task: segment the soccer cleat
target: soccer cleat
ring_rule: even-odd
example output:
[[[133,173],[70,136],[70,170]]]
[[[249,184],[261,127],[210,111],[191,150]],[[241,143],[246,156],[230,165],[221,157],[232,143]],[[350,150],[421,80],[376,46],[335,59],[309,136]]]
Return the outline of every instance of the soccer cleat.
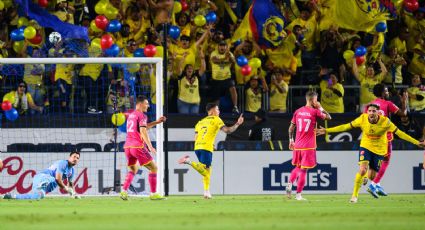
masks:
[[[376,191],[379,196],[388,196],[388,193],[385,192],[383,188],[383,187],[378,184],[376,184]]]
[[[14,199],[14,198],[11,193],[7,193],[3,195],[2,198],[5,199]]]
[[[349,202],[352,203],[357,203],[358,202],[358,198],[356,197],[352,197]]]
[[[303,198],[301,194],[302,193],[297,193],[295,199],[296,200],[301,201],[305,201],[308,199]]]
[[[291,199],[292,185],[293,184],[288,182],[286,186],[286,189],[285,189],[287,197],[289,198],[287,199]]]
[[[210,192],[208,191],[204,191],[204,196],[202,196],[206,199],[212,199],[212,196]]]
[[[375,198],[379,198],[379,195],[378,197],[376,186],[375,186],[372,184],[371,183],[368,187],[367,191]]]
[[[190,160],[189,156],[188,155],[186,155],[182,157],[178,160],[179,165],[180,164],[189,164]]]
[[[151,200],[166,200],[166,198],[165,197],[160,195],[161,194],[155,193],[153,194],[151,194],[150,197]]]
[[[127,199],[128,201],[128,195],[127,191],[121,191],[120,193],[120,197],[121,199],[126,201]]]

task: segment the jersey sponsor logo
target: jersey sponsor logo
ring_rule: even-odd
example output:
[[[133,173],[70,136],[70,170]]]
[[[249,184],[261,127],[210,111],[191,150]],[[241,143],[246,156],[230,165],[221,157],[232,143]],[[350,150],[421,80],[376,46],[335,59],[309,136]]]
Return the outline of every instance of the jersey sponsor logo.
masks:
[[[425,171],[423,168],[422,163],[420,163],[418,167],[414,167],[413,170],[413,190],[425,190]]]
[[[325,190],[337,190],[337,168],[330,165],[332,164],[319,164],[314,168],[308,170],[307,175],[307,180],[305,185],[304,190],[316,191]],[[290,160],[280,164],[271,164],[267,167],[263,168],[263,191],[283,191],[288,183],[291,171],[294,167]],[[294,185],[296,188],[296,183]]]

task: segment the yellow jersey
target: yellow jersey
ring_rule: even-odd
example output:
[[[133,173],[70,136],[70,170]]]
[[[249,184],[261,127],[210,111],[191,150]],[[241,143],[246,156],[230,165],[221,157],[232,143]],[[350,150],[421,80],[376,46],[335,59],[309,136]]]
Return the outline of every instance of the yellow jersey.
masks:
[[[364,71],[359,71],[360,85],[360,104],[364,105],[369,103],[375,99],[377,99],[376,98],[373,93],[373,89],[376,84],[381,83],[384,78],[383,74],[381,73],[380,73],[372,78],[371,77],[367,77],[366,74],[366,70]]]
[[[231,70],[232,62],[226,62],[228,61],[218,64],[212,62],[212,58],[215,57],[219,59],[221,59],[225,58],[225,54],[221,54],[216,50],[214,51],[213,51],[210,57],[211,63],[212,75],[212,79],[215,80],[225,80],[231,78]],[[231,57],[232,56],[234,55],[230,53]]]
[[[277,110],[281,111],[286,112],[286,108],[287,98],[289,88],[287,83],[284,81],[280,81],[282,82],[278,83],[281,87],[285,89],[285,91],[284,93],[280,93],[277,87],[273,84],[270,85],[270,111],[277,111]]]
[[[260,89],[258,89],[258,92],[253,92],[255,91],[251,88],[248,88],[245,93],[246,96],[244,97],[246,98],[245,105],[245,109],[246,111],[254,113],[261,109],[262,99],[262,93]]]
[[[332,89],[328,87],[328,81],[324,80],[323,79],[320,83],[321,93],[321,101],[320,101],[323,107],[327,112],[332,113],[344,113],[344,105],[343,100],[344,90],[343,86],[339,83],[336,84],[332,86]],[[333,89],[335,89],[342,93],[342,97],[340,97],[336,94],[334,93]]]
[[[213,147],[216,136],[219,130],[224,126],[224,123],[219,116],[207,116],[198,122],[195,127],[195,133],[197,134],[195,142],[195,150],[206,150],[212,152],[213,152],[214,148],[215,147]]]
[[[85,64],[82,68],[80,72],[79,71],[79,76],[88,76],[94,81],[96,81],[100,76],[102,69],[103,71],[104,65],[105,64]]]
[[[57,64],[56,67],[55,76],[55,80],[56,82],[59,78],[60,79],[64,80],[67,84],[72,85],[72,81],[74,68],[74,64]]]
[[[184,77],[178,81],[178,99],[184,102],[192,104],[199,104],[201,99],[200,100],[199,87],[199,82],[197,77],[195,75],[194,80],[193,84],[185,77]]]

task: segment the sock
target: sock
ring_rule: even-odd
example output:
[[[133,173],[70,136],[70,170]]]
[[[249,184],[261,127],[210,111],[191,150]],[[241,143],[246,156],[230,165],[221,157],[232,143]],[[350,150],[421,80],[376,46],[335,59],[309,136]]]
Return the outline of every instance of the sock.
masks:
[[[379,184],[386,171],[388,166],[389,166],[389,161],[382,161],[381,167],[380,168],[378,172],[373,181],[375,184]]]
[[[127,191],[129,187],[130,186],[133,179],[135,175],[133,171],[130,171],[128,172],[123,185],[122,189],[125,191]]]
[[[203,179],[204,191],[209,191],[210,184],[211,168],[212,167],[206,169],[207,173],[204,177],[203,175]]]
[[[301,193],[305,185],[306,181],[307,171],[306,169],[301,169],[300,167],[299,171],[299,175],[297,183],[297,193]]]
[[[298,177],[299,169],[301,168],[295,167],[291,172],[289,180],[290,183],[294,183],[297,177]]]
[[[32,192],[34,193],[24,194],[18,194],[16,195],[16,199],[32,199],[30,200],[35,199],[33,200],[37,199],[44,198],[44,195],[40,192]]]
[[[358,173],[357,172],[355,178],[354,182],[354,186],[352,196],[354,197],[358,197],[360,188],[362,183],[362,180],[363,176],[362,176]]]
[[[156,193],[157,181],[157,174],[155,173],[149,173],[149,179],[148,177],[150,187],[151,193]]]
[[[206,166],[203,164],[199,162],[191,162],[190,165],[199,173],[203,176],[206,176],[207,174]]]

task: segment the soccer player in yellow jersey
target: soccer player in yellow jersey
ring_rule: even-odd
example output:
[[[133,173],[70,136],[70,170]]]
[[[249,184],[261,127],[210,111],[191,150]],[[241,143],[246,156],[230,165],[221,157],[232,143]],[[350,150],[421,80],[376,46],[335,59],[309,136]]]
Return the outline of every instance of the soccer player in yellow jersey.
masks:
[[[195,127],[195,153],[199,161],[199,162],[191,161],[188,155],[186,155],[179,159],[179,164],[186,164],[190,165],[199,173],[203,176],[204,190],[204,199],[211,199],[211,195],[209,189],[211,172],[212,154],[214,147],[214,142],[217,134],[219,130],[229,134],[235,131],[244,121],[243,115],[241,114],[236,122],[233,126],[229,127],[226,126],[219,116],[220,113],[218,105],[214,103],[209,103],[206,107],[207,112],[208,116],[204,118],[197,123]]]
[[[387,132],[392,132],[402,139],[421,147],[425,147],[425,141],[420,142],[397,128],[388,118],[379,114],[380,107],[376,104],[369,104],[367,107],[367,114],[365,113],[361,115],[352,122],[331,128],[323,128],[317,129],[317,134],[320,135],[327,133],[341,132],[349,130],[353,128],[361,128],[363,132],[360,144],[359,159],[359,170],[355,176],[353,193],[350,202],[355,204],[358,200],[359,190],[363,180],[363,176],[368,172],[368,178],[372,181],[379,170],[382,161],[387,153],[387,144],[388,146]]]

